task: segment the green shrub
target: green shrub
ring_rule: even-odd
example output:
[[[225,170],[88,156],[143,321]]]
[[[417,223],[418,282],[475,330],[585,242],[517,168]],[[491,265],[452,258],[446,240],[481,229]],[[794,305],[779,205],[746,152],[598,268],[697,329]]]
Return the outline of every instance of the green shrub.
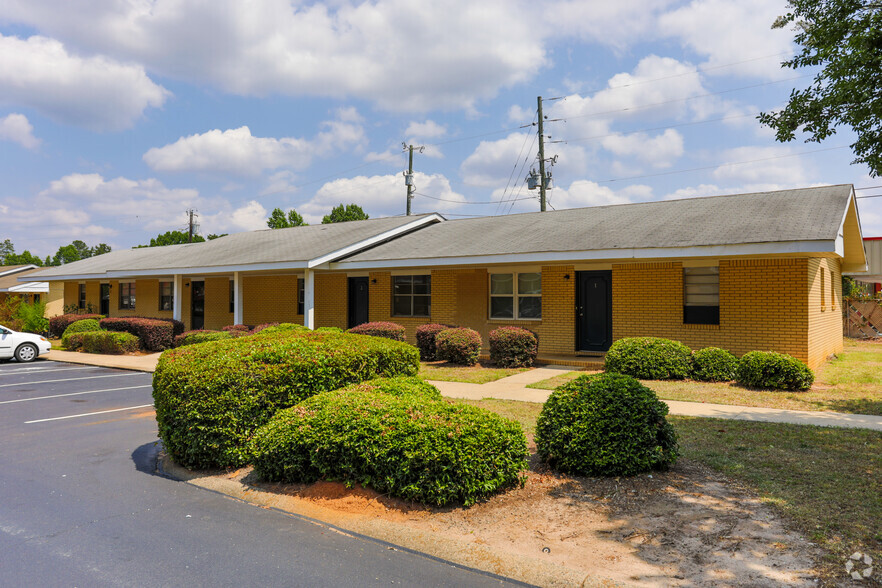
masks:
[[[62,341],[64,341],[64,337],[70,334],[91,331],[97,331],[102,330],[99,321],[95,319],[83,319],[72,323],[65,329],[62,335]]]
[[[320,332],[324,332],[341,334],[344,333],[344,330],[338,327],[324,326],[326,327],[319,327],[314,330]]]
[[[377,378],[346,387],[341,391],[378,392],[398,396],[404,396],[408,395],[431,400],[443,400],[439,389],[416,376],[397,376],[389,378]]]
[[[499,367],[511,368],[532,366],[538,352],[538,340],[535,334],[526,329],[512,326],[504,326],[491,331],[489,335],[490,359]]]
[[[187,331],[175,337],[172,346],[176,348],[184,346],[204,343],[210,341],[215,341],[233,338],[233,334],[227,331],[202,330]]]
[[[54,336],[62,336],[67,327],[74,322],[86,319],[94,319],[98,320],[104,318],[104,315],[94,314],[87,314],[69,313],[67,314],[59,315],[49,318],[50,330],[50,334]]]
[[[803,362],[789,355],[773,352],[752,351],[746,354],[740,359],[737,370],[737,380],[740,385],[752,388],[767,388],[796,391],[809,389],[814,381],[814,374]]]
[[[48,333],[49,327],[49,321],[45,316],[46,303],[42,301],[38,302],[28,303],[21,303],[16,311],[15,316],[21,323],[19,331],[40,334]]]
[[[518,424],[489,411],[471,406],[424,399],[412,395],[394,396],[385,393],[356,390],[340,390],[319,394],[277,414],[256,433],[254,443],[254,468],[260,477],[269,481],[310,483],[322,479],[358,483],[384,493],[410,500],[437,505],[459,502],[469,505],[502,489],[523,483],[522,473],[527,467],[526,437]]]
[[[100,327],[106,330],[118,332],[127,332],[137,337],[140,341],[143,348],[150,351],[162,351],[173,347],[175,325],[172,321],[139,317],[109,317],[100,320]]]
[[[348,333],[387,338],[398,341],[406,341],[405,328],[401,325],[396,323],[385,321],[379,322],[370,322],[359,325],[348,330]]]
[[[234,325],[229,325],[222,327],[222,331],[227,332],[239,333],[246,334],[250,334],[253,328],[244,324],[236,324]]]
[[[75,351],[82,348],[83,344],[83,334],[85,334],[81,332],[79,333],[70,333],[67,335],[62,337],[62,345],[66,350],[71,351]]]
[[[693,367],[692,378],[696,380],[714,382],[730,381],[735,379],[738,363],[738,358],[728,351],[717,347],[708,347],[694,352],[692,358]]]
[[[438,333],[451,327],[442,324],[432,323],[418,326],[415,333],[416,343],[419,350],[422,361],[434,361],[436,358],[436,337]]]
[[[684,379],[691,374],[691,349],[680,342],[661,338],[647,337],[621,339],[613,343],[606,355],[604,367],[605,371],[628,375],[641,379],[665,380],[672,379]]]
[[[598,476],[631,475],[647,471],[667,468],[679,456],[675,431],[664,416],[668,413],[668,406],[659,400],[654,392],[630,376],[614,373],[605,373],[580,377],[554,391],[545,404],[537,420],[535,440],[539,456],[557,470],[575,475]]]
[[[140,342],[138,337],[126,332],[102,331],[88,331],[90,332],[79,333],[82,337],[82,350],[87,353],[104,354],[120,354],[138,351],[140,347]]]
[[[188,467],[203,468],[240,466],[249,462],[248,441],[256,428],[263,424],[278,410],[289,407],[314,394],[382,376],[415,376],[419,368],[418,351],[410,345],[381,338],[313,332],[295,325],[287,329],[280,325],[265,329],[257,335],[188,346],[165,352],[160,358],[153,379],[155,407],[160,436],[167,451],[179,463]]]
[[[264,325],[259,325],[251,332],[256,335],[267,336],[285,334],[308,333],[313,332],[304,325],[289,323],[271,323]]]
[[[468,328],[453,328],[444,330],[436,334],[436,358],[456,364],[472,366],[476,364],[482,344],[481,336],[478,332]]]

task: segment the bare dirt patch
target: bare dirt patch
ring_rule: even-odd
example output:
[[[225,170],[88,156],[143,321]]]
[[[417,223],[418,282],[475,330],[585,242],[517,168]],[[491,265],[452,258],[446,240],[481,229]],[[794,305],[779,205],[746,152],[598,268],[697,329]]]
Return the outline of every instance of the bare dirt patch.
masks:
[[[431,545],[438,545],[437,556],[456,560],[455,553],[473,552],[463,563],[535,583],[541,578],[520,574],[494,554],[505,554],[509,561],[544,562],[548,571],[538,583],[549,585],[573,584],[573,578],[592,578],[590,585],[607,585],[605,580],[635,586],[816,586],[815,564],[821,550],[788,528],[772,509],[746,490],[695,462],[681,460],[671,471],[627,478],[580,478],[553,473],[538,463],[534,454],[526,485],[470,507],[430,508],[381,495],[369,489],[325,481],[310,485],[261,484],[249,468],[213,476],[241,484],[243,498],[262,496],[262,503],[316,518],[355,531],[377,536],[378,530],[392,526],[426,540],[414,548],[433,553]],[[379,538],[395,541],[395,535],[382,531]],[[554,570],[560,570],[560,582],[555,581]]]

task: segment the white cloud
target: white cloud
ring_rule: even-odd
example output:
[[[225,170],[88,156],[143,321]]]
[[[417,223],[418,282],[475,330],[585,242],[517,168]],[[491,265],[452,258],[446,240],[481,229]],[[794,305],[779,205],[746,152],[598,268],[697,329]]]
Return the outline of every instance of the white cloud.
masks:
[[[40,142],[33,134],[33,127],[30,123],[25,115],[13,113],[8,115],[4,118],[0,118],[0,140],[6,140],[15,142],[28,149],[35,149],[39,146]]]
[[[361,118],[353,109],[342,109],[338,111],[338,119],[321,123],[323,130],[312,140],[289,137],[278,138],[253,136],[248,126],[223,131],[217,129],[180,138],[176,142],[157,148],[152,148],[143,155],[143,159],[152,169],[162,171],[192,171],[226,173],[247,176],[259,175],[263,170],[283,168],[306,169],[315,155],[324,155],[337,151],[360,150],[366,141]]]
[[[0,103],[24,105],[34,108],[58,121],[97,130],[118,130],[131,127],[148,107],[161,107],[169,95],[168,91],[150,80],[141,66],[123,63],[104,57],[91,57],[85,58],[70,54],[59,41],[40,36],[32,36],[26,40],[0,35]]]
[[[200,229],[202,234],[216,234],[258,230],[267,228],[266,221],[269,215],[267,210],[258,201],[251,200],[241,206],[234,207],[228,203],[222,203],[219,211],[213,214],[203,214],[200,218]]]
[[[267,184],[264,189],[260,192],[261,196],[283,193],[287,193],[296,192],[299,188],[293,183],[297,180],[297,176],[293,172],[286,170],[282,170],[271,175],[268,179]]]
[[[309,223],[319,223],[324,215],[328,214],[333,207],[341,203],[354,203],[359,205],[372,217],[380,217],[402,215],[406,210],[406,190],[403,177],[399,174],[375,176],[361,176],[336,180],[324,184],[309,201],[295,207]],[[442,175],[414,172],[415,194],[412,204],[412,211],[417,214],[421,213],[454,209],[466,201],[465,197],[452,189],[448,179]]]
[[[712,173],[714,179],[744,186],[763,186],[755,189],[769,190],[780,189],[809,185],[809,173],[802,159],[798,156],[790,156],[795,152],[788,146],[772,146],[764,147],[744,146],[723,151],[721,159],[731,163],[719,166]]]
[[[604,138],[602,142],[603,147],[618,156],[633,156],[658,168],[670,167],[672,163],[684,153],[683,138],[680,133],[672,129],[667,129],[664,133],[651,137],[645,133],[634,133],[626,135],[615,135]]]
[[[564,209],[621,204],[652,200],[652,187],[638,184],[625,187],[620,190],[616,190],[589,180],[578,180],[571,182],[567,188],[558,183],[547,195],[547,199],[550,209],[560,210]],[[520,196],[523,200],[516,202],[512,208],[512,212],[532,212],[538,210],[537,196],[532,198],[533,194],[523,190]],[[498,200],[503,197],[502,190],[496,190],[493,194],[493,199]]]
[[[415,122],[411,122],[405,131],[405,135],[416,140],[422,140],[440,137],[446,135],[447,131],[446,126],[437,123],[431,120],[427,120],[423,123]]]
[[[726,0],[694,0],[690,4],[660,16],[658,23],[658,34],[677,38],[687,47],[708,59],[702,66],[711,75],[740,75],[776,79],[793,76],[792,70],[783,70],[779,65],[793,49],[791,42],[793,32],[786,29],[770,29],[777,16],[787,12],[787,5],[784,1],[754,0],[741,0],[737,2]],[[725,67],[718,67],[740,61],[744,62]]]
[[[701,185],[687,187],[678,189],[664,196],[663,200],[673,200],[718,195],[725,193],[716,185],[712,184],[699,184]]]

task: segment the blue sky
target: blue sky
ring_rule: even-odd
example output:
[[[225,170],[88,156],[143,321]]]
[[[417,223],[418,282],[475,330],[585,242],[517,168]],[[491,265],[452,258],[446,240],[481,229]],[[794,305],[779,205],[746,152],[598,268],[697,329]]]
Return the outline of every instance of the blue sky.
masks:
[[[518,2],[514,0],[417,2],[398,0],[308,2],[223,0],[4,0],[0,10],[0,237],[43,258],[74,239],[123,248],[145,243],[158,233],[186,227],[186,209],[196,208],[202,234],[261,229],[272,208],[296,209],[313,224],[338,203],[358,202],[373,218],[405,213],[403,140],[426,148],[415,156],[416,190],[413,212],[439,211],[450,218],[538,211],[538,199],[522,182],[537,157],[534,126],[537,96],[543,95],[548,122],[546,156],[558,155],[549,203],[555,209],[845,183],[861,188],[881,185],[864,166],[850,165],[852,134],[845,129],[822,144],[795,142],[781,144],[754,120],[757,113],[782,106],[792,88],[809,84],[811,71],[782,69],[779,63],[795,51],[792,31],[769,28],[786,3],[766,0],[669,2],[656,0]],[[882,235],[882,198],[858,201],[865,236]]]

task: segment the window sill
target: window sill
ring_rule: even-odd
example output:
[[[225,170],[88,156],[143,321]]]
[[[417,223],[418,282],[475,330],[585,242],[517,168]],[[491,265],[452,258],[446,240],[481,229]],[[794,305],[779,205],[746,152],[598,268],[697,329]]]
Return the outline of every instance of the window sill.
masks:
[[[487,322],[496,323],[503,323],[520,322],[537,323],[541,323],[542,319],[540,318],[489,318]]]

